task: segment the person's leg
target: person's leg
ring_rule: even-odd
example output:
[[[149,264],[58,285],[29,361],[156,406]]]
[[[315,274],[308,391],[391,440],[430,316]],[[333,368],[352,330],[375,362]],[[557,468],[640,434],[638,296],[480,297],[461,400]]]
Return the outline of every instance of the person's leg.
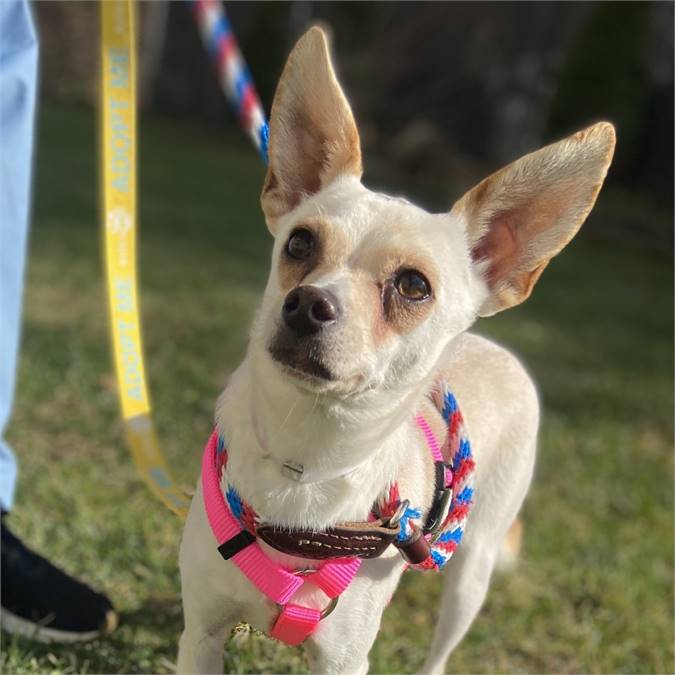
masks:
[[[11,412],[18,350],[24,271],[30,204],[30,192],[38,45],[27,0],[0,0],[0,506],[3,512],[0,525],[0,623],[5,631],[43,641],[72,642],[88,640],[112,631],[117,623],[117,617],[108,598],[68,575],[26,546],[7,526],[5,517],[13,503],[16,474],[16,461],[3,436]]]
[[[30,201],[30,189],[37,68],[38,45],[27,3],[20,0],[3,0],[0,4],[0,120],[0,373],[0,507],[7,512],[13,503],[17,469],[15,458],[4,437],[12,406],[19,339],[22,296]]]

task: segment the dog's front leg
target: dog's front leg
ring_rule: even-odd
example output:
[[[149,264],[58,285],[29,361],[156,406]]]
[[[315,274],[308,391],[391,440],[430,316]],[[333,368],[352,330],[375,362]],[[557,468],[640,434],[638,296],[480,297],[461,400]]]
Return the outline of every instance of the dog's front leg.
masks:
[[[180,638],[177,665],[176,671],[178,675],[207,675],[223,673],[224,653],[224,645],[236,621],[232,620],[221,627],[215,632],[207,633],[194,629],[187,625]]]
[[[341,597],[336,610],[321,623],[317,631],[305,645],[311,673],[337,675],[363,675],[368,672],[369,665],[368,656],[379,630],[383,612],[398,583],[404,564],[397,552],[388,557],[365,561],[359,573],[347,591]]]
[[[446,662],[450,654],[467,632],[484,601],[497,555],[497,551],[494,547],[475,545],[463,542],[449,563],[448,568],[444,571],[443,590],[439,615],[430,652],[423,667],[420,672],[426,675],[441,675],[444,671]]]
[[[222,674],[224,663],[224,648],[237,621],[237,606],[217,597],[213,601],[213,595],[218,596],[205,584],[196,587],[194,578],[187,578],[183,574],[183,603],[185,627],[180,639],[176,671],[178,675],[201,675]]]
[[[199,483],[189,511],[181,543],[180,556],[181,583],[185,628],[180,639],[177,663],[177,674],[184,675],[223,673],[224,646],[241,615],[241,606],[232,598],[235,574],[233,566],[227,565],[216,549],[204,511],[200,485]]]
[[[376,636],[379,625],[379,617],[372,621],[372,625],[361,625],[357,618],[354,623],[347,619],[335,617],[335,621],[326,620],[319,628],[316,635],[306,644],[306,652],[309,664],[310,673],[317,675],[365,675],[368,671],[369,666],[368,655]],[[355,623],[359,623],[360,631],[354,628]]]

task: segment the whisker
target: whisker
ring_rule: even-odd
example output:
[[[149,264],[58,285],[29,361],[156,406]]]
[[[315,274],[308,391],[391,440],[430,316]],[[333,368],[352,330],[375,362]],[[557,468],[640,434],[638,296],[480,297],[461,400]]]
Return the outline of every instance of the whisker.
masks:
[[[298,397],[293,404],[291,406],[288,413],[285,418],[281,424],[279,428],[279,432],[283,430],[284,427],[290,418],[297,405],[299,401]]]

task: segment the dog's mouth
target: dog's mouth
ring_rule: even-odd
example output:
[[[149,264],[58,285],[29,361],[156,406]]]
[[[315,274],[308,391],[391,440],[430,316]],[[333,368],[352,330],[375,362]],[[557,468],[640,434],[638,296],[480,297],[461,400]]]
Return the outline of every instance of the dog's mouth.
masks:
[[[317,355],[311,349],[307,350],[295,348],[286,347],[276,344],[270,346],[269,351],[273,359],[278,363],[290,374],[305,380],[314,381],[331,382],[336,380],[335,376]]]

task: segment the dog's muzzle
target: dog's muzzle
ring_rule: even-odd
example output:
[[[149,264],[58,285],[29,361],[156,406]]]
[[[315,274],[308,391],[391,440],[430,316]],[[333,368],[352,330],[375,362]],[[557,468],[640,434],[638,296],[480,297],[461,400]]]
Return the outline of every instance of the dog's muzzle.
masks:
[[[269,348],[274,360],[302,374],[324,380],[335,380],[334,376],[324,361],[324,341],[327,330],[338,322],[342,311],[339,302],[333,293],[325,289],[312,286],[301,286],[294,289],[286,296],[282,309],[282,322]]]

